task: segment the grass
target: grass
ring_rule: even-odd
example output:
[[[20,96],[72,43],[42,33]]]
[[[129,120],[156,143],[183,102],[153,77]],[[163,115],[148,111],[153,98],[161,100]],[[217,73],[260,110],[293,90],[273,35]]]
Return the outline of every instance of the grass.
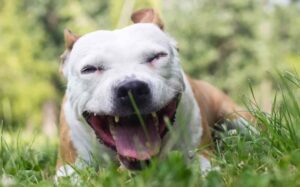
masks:
[[[217,148],[215,153],[212,157],[212,163],[217,168],[204,176],[200,174],[198,162],[186,165],[181,154],[177,152],[173,152],[163,161],[155,160],[149,168],[137,173],[131,173],[127,171],[119,171],[115,165],[112,165],[107,168],[103,168],[97,171],[92,167],[79,171],[79,175],[81,176],[84,186],[195,186],[257,186],[261,187],[266,186],[287,186],[291,187],[300,185],[300,174],[299,170],[300,166],[300,98],[299,100],[300,78],[291,73],[287,73],[277,78],[278,86],[278,92],[274,100],[272,112],[269,114],[264,113],[257,105],[254,101],[247,105],[257,119],[260,132],[259,136],[253,136],[249,139],[236,134],[224,134],[221,146]],[[55,162],[57,151],[57,142],[45,139],[39,132],[35,135],[12,132],[2,132],[0,142],[0,186],[53,186],[53,177],[55,173]],[[61,180],[60,186],[73,186],[69,178]]]

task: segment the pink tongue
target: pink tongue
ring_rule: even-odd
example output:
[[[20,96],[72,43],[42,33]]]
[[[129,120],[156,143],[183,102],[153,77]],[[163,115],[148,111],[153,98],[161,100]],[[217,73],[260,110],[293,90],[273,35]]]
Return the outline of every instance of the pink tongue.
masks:
[[[145,129],[141,124],[137,122],[133,123],[128,120],[121,118],[119,123],[116,125],[110,125],[110,127],[115,143],[118,154],[124,157],[128,157],[133,158],[139,160],[146,160],[159,153],[161,143],[161,139],[157,129],[155,125],[156,125],[153,119],[145,120]]]

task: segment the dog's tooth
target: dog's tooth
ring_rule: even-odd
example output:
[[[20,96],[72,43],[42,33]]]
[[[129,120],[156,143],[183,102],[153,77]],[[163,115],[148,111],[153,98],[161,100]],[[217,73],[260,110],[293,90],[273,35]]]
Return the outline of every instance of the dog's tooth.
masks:
[[[157,112],[152,112],[151,114],[154,120],[154,124],[157,130],[159,130],[158,127],[159,126],[158,121],[158,117],[156,113]]]
[[[110,131],[114,139],[115,139],[114,134],[115,136],[115,131],[112,129],[110,129]]]
[[[94,116],[96,116],[96,113],[94,113]]]
[[[157,118],[157,116],[156,112],[152,112],[151,114],[153,118]]]
[[[115,116],[114,119],[117,124],[119,121],[119,116]]]

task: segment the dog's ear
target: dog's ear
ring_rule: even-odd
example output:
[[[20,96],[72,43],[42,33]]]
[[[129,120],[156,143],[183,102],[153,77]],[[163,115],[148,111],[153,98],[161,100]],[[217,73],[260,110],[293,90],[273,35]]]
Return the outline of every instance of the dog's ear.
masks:
[[[79,36],[71,32],[69,29],[65,29],[64,32],[64,34],[65,46],[67,50],[71,50],[72,49],[74,44],[79,38]]]
[[[69,56],[71,50],[72,50],[74,43],[78,40],[80,36],[77,35],[71,32],[69,29],[65,29],[64,32],[65,47],[65,51],[63,53],[60,57],[60,66],[59,70],[61,74],[62,74],[66,77],[67,77],[67,73],[66,68],[65,69]]]
[[[153,23],[160,27],[159,28],[163,30],[164,29],[164,25],[158,13],[153,9],[147,8],[149,9],[142,9],[135,12],[131,15],[131,20],[135,23]]]

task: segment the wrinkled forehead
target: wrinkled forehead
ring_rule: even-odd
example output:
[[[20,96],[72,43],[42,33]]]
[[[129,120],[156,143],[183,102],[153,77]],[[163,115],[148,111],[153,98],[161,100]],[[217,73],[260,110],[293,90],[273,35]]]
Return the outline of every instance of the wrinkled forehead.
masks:
[[[161,30],[155,25],[150,23],[141,23],[137,24],[134,24],[130,26],[126,27],[122,29],[110,31],[106,30],[102,30],[89,33],[81,37],[75,44],[73,50],[76,54],[80,53],[84,53],[88,52],[92,50],[99,50],[109,52],[109,51],[130,50],[144,49],[148,47],[155,48],[158,50],[165,48],[166,49],[170,47],[170,38]]]

